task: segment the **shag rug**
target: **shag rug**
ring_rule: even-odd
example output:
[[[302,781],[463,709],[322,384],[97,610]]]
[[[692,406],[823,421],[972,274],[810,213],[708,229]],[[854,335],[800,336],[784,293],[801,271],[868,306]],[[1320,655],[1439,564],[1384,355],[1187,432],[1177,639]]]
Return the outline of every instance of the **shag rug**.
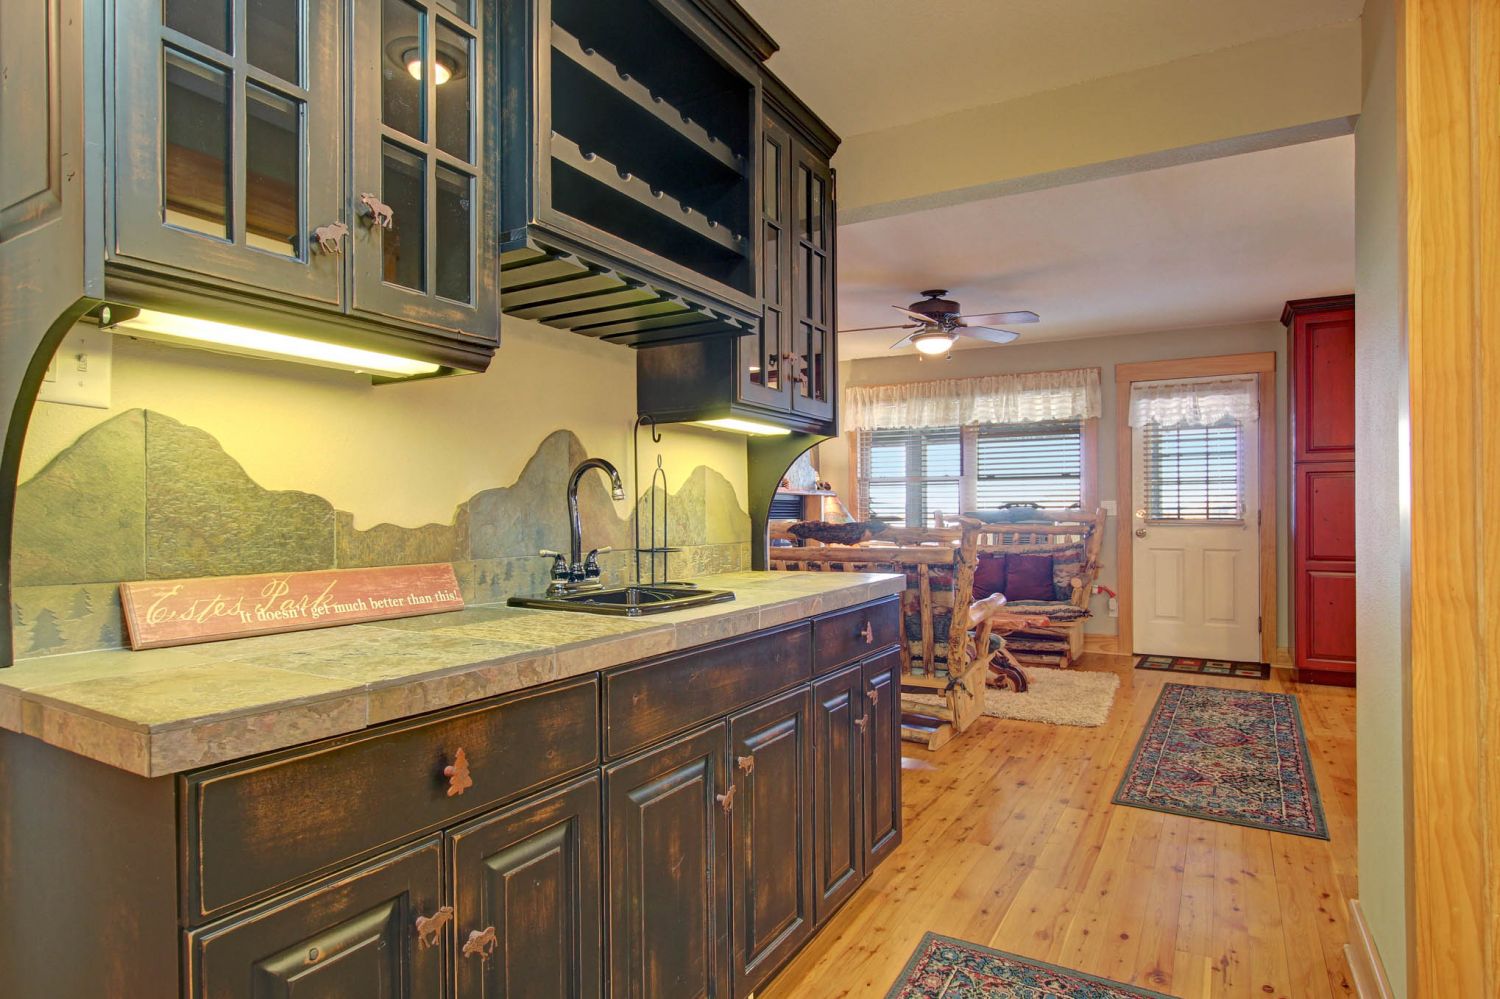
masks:
[[[1160,656],[1146,655],[1138,657],[1135,668],[1140,670],[1161,671],[1265,680],[1270,677],[1270,665],[1263,663],[1233,661],[1173,656]]]
[[[1327,840],[1328,832],[1309,757],[1296,697],[1287,694],[1169,683],[1165,685],[1114,798],[1115,803]]]
[[[900,978],[888,993],[886,999],[1143,999],[1169,999],[1162,994],[1141,989],[929,932],[922,940]]]
[[[984,714],[993,717],[1058,725],[1096,727],[1105,723],[1111,710],[1120,681],[1115,673],[1033,667],[1025,670],[1031,686],[1026,693],[1017,693],[1008,689],[986,688]],[[944,699],[937,695],[906,695],[905,699],[941,705]]]

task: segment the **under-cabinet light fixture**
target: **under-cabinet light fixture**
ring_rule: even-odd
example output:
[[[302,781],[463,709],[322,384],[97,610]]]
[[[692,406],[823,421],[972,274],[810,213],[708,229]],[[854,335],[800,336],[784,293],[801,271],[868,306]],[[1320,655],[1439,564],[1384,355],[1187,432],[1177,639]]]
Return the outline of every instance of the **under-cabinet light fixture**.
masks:
[[[253,357],[298,361],[318,366],[396,378],[435,374],[441,367],[433,363],[258,329],[142,308],[136,315],[112,323],[104,322],[108,328],[146,339],[179,345],[204,348]]]
[[[779,436],[791,434],[789,429],[772,424],[737,418],[721,418],[708,420],[692,421],[692,425],[759,436]]]

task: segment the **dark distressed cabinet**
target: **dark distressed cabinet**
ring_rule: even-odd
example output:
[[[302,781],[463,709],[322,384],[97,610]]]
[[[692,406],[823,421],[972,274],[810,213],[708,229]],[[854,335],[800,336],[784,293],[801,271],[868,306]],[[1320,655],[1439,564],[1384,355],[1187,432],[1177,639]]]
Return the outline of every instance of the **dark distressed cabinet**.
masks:
[[[7,998],[180,995],[194,999],[349,996],[361,999],[679,997],[746,999],[777,973],[901,840],[897,601],[886,599],[677,653],[172,777],[139,778],[14,733],[0,731],[0,844],[25,864],[0,864],[0,958]],[[57,787],[70,788],[69,809],[54,808]]]
[[[106,292],[119,305],[161,309],[292,333],[369,345],[462,367],[484,367],[498,342],[497,124],[489,112],[496,105],[495,0],[122,0],[114,5],[113,89],[107,104],[112,167],[106,228]]]
[[[839,138],[771,74],[763,73],[763,98],[760,111],[759,198],[755,213],[761,263],[758,286],[759,323],[750,335],[731,340],[706,341],[650,347],[637,355],[640,409],[661,421],[740,418],[824,434],[833,433],[836,409],[835,178],[830,163]]]
[[[443,999],[443,947],[412,933],[413,922],[420,914],[437,912],[442,902],[443,884],[440,840],[433,837],[191,935],[188,942],[188,994],[196,999],[259,999],[270,996],[345,996],[363,999]]]
[[[603,967],[600,781],[595,775],[511,809],[476,820],[448,834],[453,906],[457,913],[455,982],[457,999],[522,996],[532,999],[562,999],[600,995]]]

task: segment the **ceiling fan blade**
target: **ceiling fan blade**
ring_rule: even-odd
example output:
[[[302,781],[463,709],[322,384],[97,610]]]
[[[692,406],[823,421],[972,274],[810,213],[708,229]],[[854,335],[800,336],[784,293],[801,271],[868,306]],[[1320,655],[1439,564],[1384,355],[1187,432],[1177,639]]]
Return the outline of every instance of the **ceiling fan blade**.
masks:
[[[898,349],[909,344],[917,334],[915,332],[902,338],[893,344],[889,349],[893,350]]]
[[[899,306],[891,306],[920,323],[933,326],[937,325],[937,321],[931,317],[915,311]]]
[[[1039,321],[1039,316],[1034,312],[1027,310],[1016,311],[988,314],[967,315],[959,317],[960,321],[966,323],[971,322],[981,325],[993,324],[1004,325],[1012,325],[1034,323]]]
[[[848,329],[841,329],[836,332],[840,333],[851,333],[888,330],[901,329],[915,329],[919,327],[909,324],[901,324],[899,325],[892,325],[872,327]]]
[[[1012,331],[996,329],[985,327],[964,327],[959,331],[960,335],[968,336],[994,344],[1008,344],[1018,339],[1020,334]]]

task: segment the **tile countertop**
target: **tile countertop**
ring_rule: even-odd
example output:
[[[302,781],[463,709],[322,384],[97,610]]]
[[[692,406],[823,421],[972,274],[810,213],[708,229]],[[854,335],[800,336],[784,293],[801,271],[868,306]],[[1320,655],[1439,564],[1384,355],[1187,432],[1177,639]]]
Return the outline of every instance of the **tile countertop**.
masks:
[[[0,726],[144,777],[161,776],[341,734],[446,707],[745,634],[901,592],[905,580],[896,574],[737,572],[698,579],[704,587],[734,590],[735,601],[633,618],[487,605],[452,613],[148,651],[111,650],[26,660],[0,672]]]

